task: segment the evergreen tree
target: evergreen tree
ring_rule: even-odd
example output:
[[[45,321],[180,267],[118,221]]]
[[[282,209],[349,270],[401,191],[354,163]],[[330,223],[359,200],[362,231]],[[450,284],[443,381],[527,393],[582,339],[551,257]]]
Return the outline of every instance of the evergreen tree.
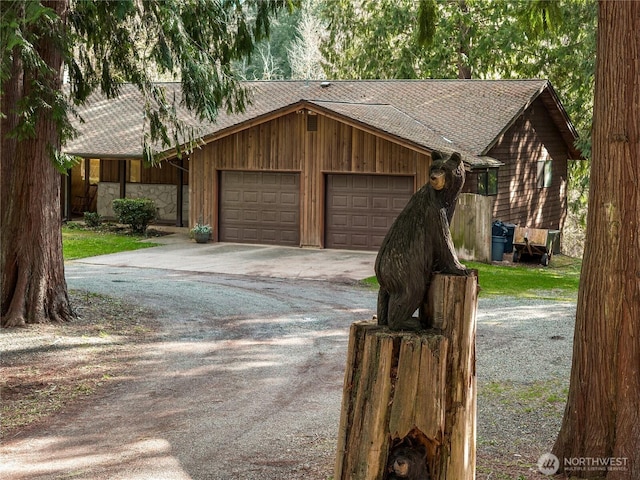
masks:
[[[566,459],[579,470],[568,472],[572,477],[635,480],[640,478],[640,165],[640,38],[640,1],[604,1],[599,1],[596,67],[593,149],[586,239],[577,305],[570,387],[562,426],[553,451],[559,459],[562,470]],[[603,465],[584,463],[592,460],[607,463],[608,471],[599,470]]]
[[[1,325],[7,327],[50,321],[65,321],[73,317],[64,277],[62,250],[59,173],[69,168],[73,161],[60,153],[62,145],[73,133],[69,119],[75,105],[84,101],[98,88],[109,98],[118,96],[122,82],[134,83],[146,98],[146,131],[143,154],[148,162],[154,162],[153,145],[159,142],[165,148],[189,139],[190,131],[175,116],[176,101],[182,101],[202,119],[213,122],[219,109],[238,110],[243,108],[247,99],[232,69],[232,62],[251,55],[255,43],[269,35],[270,18],[280,8],[293,5],[286,0],[230,0],[223,2],[206,2],[183,0],[94,0],[51,0],[43,1],[16,0],[0,2],[0,47],[2,58],[0,73],[2,173],[0,199],[2,205],[0,234],[2,283],[1,302]],[[153,83],[157,72],[176,76],[182,82],[182,99],[167,98],[162,87]],[[69,77],[69,92],[63,91],[62,80],[65,68]]]

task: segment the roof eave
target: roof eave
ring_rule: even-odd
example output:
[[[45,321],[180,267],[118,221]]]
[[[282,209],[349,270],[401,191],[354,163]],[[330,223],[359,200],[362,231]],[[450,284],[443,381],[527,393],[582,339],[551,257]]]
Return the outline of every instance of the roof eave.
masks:
[[[540,97],[548,110],[549,108],[549,102],[544,102],[544,93],[548,92],[552,104],[562,117],[564,122],[555,122],[558,128],[569,149],[569,157],[572,159],[583,159],[582,154],[575,146],[575,142],[579,137],[577,132],[552,85],[549,80],[545,80],[540,89],[532,95],[530,99],[524,104],[512,118],[481,153],[482,156],[486,155],[498,142],[503,135],[512,127],[523,113]]]
[[[142,154],[136,153],[123,153],[119,154],[95,152],[80,152],[68,151],[63,149],[65,154],[72,156],[79,157],[85,159],[97,158],[107,160],[124,160],[133,159],[137,160],[143,158]]]

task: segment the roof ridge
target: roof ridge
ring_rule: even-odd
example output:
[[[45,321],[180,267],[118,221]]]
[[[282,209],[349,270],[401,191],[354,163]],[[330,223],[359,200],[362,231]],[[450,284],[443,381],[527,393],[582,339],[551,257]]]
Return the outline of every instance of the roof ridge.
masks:
[[[334,103],[339,104],[358,105],[381,106],[387,106],[394,107],[394,105],[388,103],[374,102],[351,101],[341,100],[335,100],[319,99],[321,98],[316,99],[308,98],[310,99],[302,98],[301,101],[315,102],[320,103]]]

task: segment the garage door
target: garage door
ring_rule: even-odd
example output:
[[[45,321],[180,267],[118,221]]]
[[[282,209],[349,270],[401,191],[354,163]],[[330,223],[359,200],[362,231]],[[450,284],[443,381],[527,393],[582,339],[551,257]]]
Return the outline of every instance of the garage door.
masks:
[[[413,193],[414,185],[413,177],[363,175],[327,175],[325,245],[328,248],[361,249],[374,250],[378,249],[391,224],[407,203]]]
[[[299,194],[299,175],[294,173],[248,172],[222,172],[220,182],[219,241],[234,242],[299,246],[300,217]]]

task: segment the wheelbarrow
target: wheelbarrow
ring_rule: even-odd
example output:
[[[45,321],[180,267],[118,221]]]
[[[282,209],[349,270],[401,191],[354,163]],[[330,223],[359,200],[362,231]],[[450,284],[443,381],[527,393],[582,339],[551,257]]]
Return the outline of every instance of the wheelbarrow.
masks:
[[[513,255],[513,263],[519,262],[524,257],[540,257],[540,264],[544,266],[548,266],[551,260],[553,253],[553,245],[556,235],[554,230],[553,234],[548,230],[517,226],[514,231],[513,246],[514,250]]]

